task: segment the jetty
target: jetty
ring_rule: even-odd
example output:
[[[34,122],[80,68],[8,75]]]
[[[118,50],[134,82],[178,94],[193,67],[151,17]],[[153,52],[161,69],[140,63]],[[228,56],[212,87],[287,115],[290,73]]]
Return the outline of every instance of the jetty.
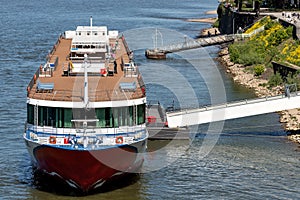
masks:
[[[167,140],[176,139],[180,140],[185,139],[189,139],[190,137],[190,131],[187,127],[183,127],[169,128],[167,122],[165,109],[158,103],[159,104],[153,104],[147,105],[147,128],[149,135],[148,139],[151,140]]]

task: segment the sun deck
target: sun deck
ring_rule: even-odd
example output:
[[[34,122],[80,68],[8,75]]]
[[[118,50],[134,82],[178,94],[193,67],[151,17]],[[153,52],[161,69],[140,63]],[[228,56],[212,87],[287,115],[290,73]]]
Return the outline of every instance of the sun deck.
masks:
[[[47,64],[40,66],[34,75],[27,89],[28,94],[28,98],[44,100],[59,101],[69,101],[78,102],[83,101],[84,95],[84,78],[83,73],[79,73],[77,69],[72,65],[80,65],[84,62],[81,60],[77,61],[72,58],[70,58],[72,45],[72,39],[69,39],[64,36],[60,36],[53,48],[51,52],[47,57]],[[124,100],[141,98],[145,96],[144,84],[137,68],[134,70],[125,66],[129,63],[131,54],[124,38],[124,37],[109,38],[109,46],[115,48],[114,58],[103,58],[100,64],[106,66],[107,74],[102,74],[101,70],[97,71],[97,67],[93,69],[92,62],[99,58],[90,57],[91,62],[88,63],[90,68],[88,74],[88,85],[89,101],[94,102],[105,101]]]

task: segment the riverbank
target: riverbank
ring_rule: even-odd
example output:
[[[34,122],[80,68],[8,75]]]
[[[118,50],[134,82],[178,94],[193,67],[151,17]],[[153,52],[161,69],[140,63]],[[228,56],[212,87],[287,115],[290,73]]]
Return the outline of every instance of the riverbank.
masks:
[[[186,21],[191,22],[196,22],[207,23],[211,24],[215,23],[218,18],[215,16],[211,17],[203,18],[187,19]],[[217,10],[213,10],[211,11],[207,11],[206,10],[205,15],[217,15]]]
[[[266,87],[268,80],[254,76],[254,74],[248,71],[244,65],[236,64],[230,61],[230,57],[228,47],[224,47],[219,53],[219,57],[218,59],[221,64],[226,68],[226,72],[232,74],[234,82],[242,85],[252,89],[255,91],[256,96],[261,97],[265,97],[278,95],[282,94],[283,88],[282,86],[278,86],[271,89],[269,89]],[[300,143],[300,134],[296,134],[300,132],[300,124],[299,126],[300,118],[300,109],[294,109],[290,110],[287,110],[279,112],[280,116],[280,121],[283,125],[284,129],[290,134],[288,138],[293,141]]]
[[[207,23],[212,24],[216,22],[217,18],[213,17],[215,18],[202,18],[188,19],[185,21],[190,22],[196,22]]]

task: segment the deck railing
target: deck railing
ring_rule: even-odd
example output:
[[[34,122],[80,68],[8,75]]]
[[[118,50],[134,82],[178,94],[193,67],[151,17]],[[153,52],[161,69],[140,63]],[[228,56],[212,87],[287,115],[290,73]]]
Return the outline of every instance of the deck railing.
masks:
[[[124,91],[119,88],[117,88],[113,90],[90,90],[89,93],[89,101],[93,102],[104,101],[110,101],[125,100],[136,99],[140,98],[145,97],[145,93],[143,88],[141,87],[137,87],[135,91]],[[83,101],[84,91],[82,90],[78,91],[74,90],[54,90],[51,92],[45,92],[31,91],[28,97],[36,99],[44,100],[59,101],[66,101],[81,102]]]

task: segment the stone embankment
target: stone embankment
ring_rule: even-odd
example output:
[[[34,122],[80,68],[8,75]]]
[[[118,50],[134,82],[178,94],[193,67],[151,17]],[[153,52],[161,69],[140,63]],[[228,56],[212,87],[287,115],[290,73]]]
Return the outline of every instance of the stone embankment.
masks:
[[[254,76],[254,74],[246,70],[245,66],[238,64],[236,64],[230,61],[230,57],[227,46],[220,51],[219,55],[219,59],[222,64],[226,67],[228,73],[232,74],[234,81],[249,88],[253,89],[258,97],[262,97],[273,96],[282,94],[283,88],[279,86],[271,89],[271,90],[266,87],[268,81]],[[280,111],[280,122],[283,123],[285,130],[293,134],[288,137],[292,140],[300,143],[300,134],[294,134],[300,132],[300,109],[291,109],[293,110]]]

